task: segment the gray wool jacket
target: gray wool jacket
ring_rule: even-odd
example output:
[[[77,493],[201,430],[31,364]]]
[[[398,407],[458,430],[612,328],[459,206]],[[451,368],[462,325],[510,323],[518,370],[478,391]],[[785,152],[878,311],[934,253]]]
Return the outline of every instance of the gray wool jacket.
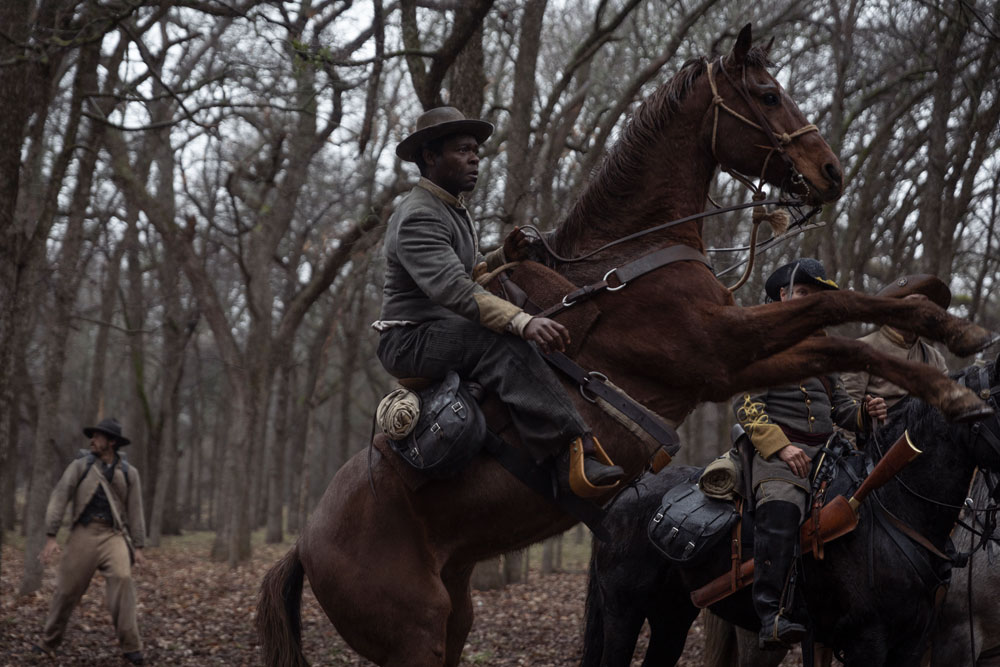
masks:
[[[389,220],[384,243],[384,255],[386,264],[381,322],[420,322],[457,317],[464,317],[497,332],[504,332],[521,309],[507,301],[491,294],[471,277],[477,266],[485,261],[488,272],[505,263],[501,248],[484,257],[480,252],[471,217],[461,201],[423,177],[404,198]]]

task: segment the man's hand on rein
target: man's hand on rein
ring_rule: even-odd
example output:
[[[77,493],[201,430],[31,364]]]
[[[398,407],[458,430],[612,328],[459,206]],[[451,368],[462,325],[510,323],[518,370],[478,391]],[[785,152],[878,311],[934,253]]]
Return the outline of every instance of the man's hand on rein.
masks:
[[[565,326],[551,319],[542,317],[534,317],[526,325],[523,332],[523,339],[537,343],[544,353],[555,351],[564,351],[571,341],[569,331]]]
[[[527,258],[531,246],[535,243],[534,239],[526,235],[520,227],[515,226],[505,239],[503,246],[504,259],[508,262],[520,261]]]

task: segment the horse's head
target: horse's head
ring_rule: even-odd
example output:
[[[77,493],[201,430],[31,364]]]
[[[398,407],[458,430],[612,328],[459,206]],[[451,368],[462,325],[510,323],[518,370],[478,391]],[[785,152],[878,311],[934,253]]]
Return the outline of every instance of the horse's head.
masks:
[[[843,186],[843,176],[839,160],[814,126],[810,125],[797,106],[767,69],[770,45],[753,48],[750,23],[742,29],[730,54],[709,64],[708,79],[712,89],[713,101],[702,125],[706,140],[711,143],[714,156],[723,169],[751,178],[759,177],[815,204],[832,201],[840,196]]]

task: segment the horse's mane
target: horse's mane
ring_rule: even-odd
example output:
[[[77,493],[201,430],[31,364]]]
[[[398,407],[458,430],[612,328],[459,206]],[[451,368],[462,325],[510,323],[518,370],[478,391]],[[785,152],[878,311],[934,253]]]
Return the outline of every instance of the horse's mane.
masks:
[[[706,71],[708,60],[702,56],[685,62],[673,77],[650,94],[627,120],[618,139],[610,148],[582,194],[572,207],[566,219],[556,229],[554,234],[555,248],[562,254],[573,252],[575,243],[589,220],[586,211],[598,210],[620,200],[628,199],[631,192],[640,182],[636,175],[649,164],[648,152],[656,146],[658,137],[662,135],[675,117],[682,103],[700,76]],[[768,68],[771,64],[766,49],[754,46],[750,50],[745,60],[747,67]]]
[[[890,410],[887,422],[874,430],[874,436],[882,455],[907,429],[914,438],[918,432],[922,440],[931,437],[935,440],[947,437],[948,423],[939,411],[916,397],[906,396]],[[920,442],[914,442],[916,446],[923,450],[926,446]]]

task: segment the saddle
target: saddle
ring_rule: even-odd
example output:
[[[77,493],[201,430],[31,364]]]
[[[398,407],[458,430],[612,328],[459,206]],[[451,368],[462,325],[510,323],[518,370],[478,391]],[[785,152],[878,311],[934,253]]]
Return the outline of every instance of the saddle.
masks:
[[[688,565],[695,564],[712,552],[712,547],[727,537],[731,538],[734,572],[746,558],[752,559],[754,510],[750,459],[753,448],[741,426],[736,425],[731,433],[733,449],[728,456],[741,461],[742,465],[732,467],[742,477],[731,481],[732,491],[725,497],[705,495],[702,488],[704,469],[698,471],[687,483],[676,486],[664,494],[660,507],[649,521],[647,532],[651,543],[672,562]],[[813,491],[811,510],[807,515],[805,525],[818,521],[820,507],[836,495],[847,495],[860,484],[864,474],[864,457],[840,433],[834,433],[814,461],[811,475]],[[822,540],[813,540],[814,556],[822,559]],[[734,574],[732,593],[742,586]]]

